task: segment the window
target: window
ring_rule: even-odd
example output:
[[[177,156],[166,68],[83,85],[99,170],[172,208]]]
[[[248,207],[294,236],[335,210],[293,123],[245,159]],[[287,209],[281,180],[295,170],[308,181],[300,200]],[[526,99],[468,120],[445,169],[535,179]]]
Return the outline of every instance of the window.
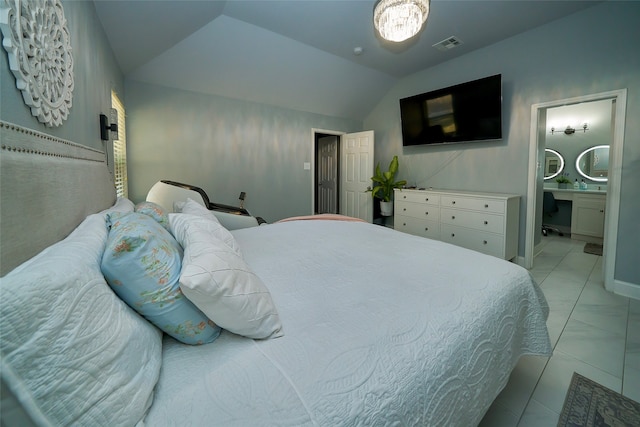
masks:
[[[117,112],[118,137],[119,138],[113,141],[114,163],[114,177],[117,195],[121,197],[128,197],[127,165],[126,154],[126,138],[125,115],[124,106],[114,91],[112,91],[111,96],[112,106]]]

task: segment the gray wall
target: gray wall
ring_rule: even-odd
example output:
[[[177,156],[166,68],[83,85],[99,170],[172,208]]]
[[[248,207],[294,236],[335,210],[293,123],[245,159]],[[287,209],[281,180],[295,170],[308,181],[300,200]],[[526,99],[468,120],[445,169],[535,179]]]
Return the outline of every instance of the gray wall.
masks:
[[[136,202],[143,200],[153,184],[162,178],[199,186],[204,189],[212,201],[237,206],[240,191],[247,192],[245,206],[250,212],[271,222],[290,216],[311,214],[312,178],[310,171],[302,169],[304,162],[311,162],[313,145],[312,128],[350,132],[361,130],[362,124],[356,121],[307,113],[211,95],[205,95],[127,80],[126,91],[129,197]]]
[[[74,61],[74,87],[72,105],[67,119],[61,126],[50,128],[39,122],[36,117],[32,116],[29,108],[24,104],[21,92],[16,87],[14,76],[9,68],[6,51],[0,47],[0,118],[6,121],[50,134],[95,148],[105,150],[104,145],[100,139],[99,126],[99,113],[108,114],[111,104],[111,89],[120,94],[124,92],[124,80],[95,12],[93,2],[85,1],[63,1],[63,7],[71,39]]]
[[[640,51],[634,43],[640,39],[640,2],[605,2],[586,10],[418,73],[402,80],[387,94],[364,121],[364,128],[374,130],[376,134],[376,161],[387,162],[396,153],[400,159],[400,178],[406,178],[410,184],[427,187],[522,194],[519,255],[524,257],[526,202],[531,104],[625,88],[628,89],[626,126],[622,176],[618,242],[615,279],[640,285],[640,264],[637,257],[637,243],[640,239],[640,229],[637,216],[640,211],[639,187],[640,177],[640,102]],[[503,79],[503,141],[441,147],[402,147],[398,100],[404,97],[501,72]]]

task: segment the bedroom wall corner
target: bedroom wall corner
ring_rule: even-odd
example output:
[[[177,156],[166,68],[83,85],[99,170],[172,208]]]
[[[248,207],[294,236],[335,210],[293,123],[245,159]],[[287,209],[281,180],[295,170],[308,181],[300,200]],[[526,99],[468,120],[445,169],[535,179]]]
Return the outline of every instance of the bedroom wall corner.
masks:
[[[185,91],[126,79],[127,131],[129,196],[135,203],[144,200],[150,188],[159,180],[167,179],[202,187],[213,202],[238,206],[240,191],[246,192],[245,207],[253,214],[271,222],[287,217],[310,214],[311,198],[311,172],[303,168],[304,162],[311,162],[312,128],[351,132],[362,130],[361,121],[326,116],[218,96]]]

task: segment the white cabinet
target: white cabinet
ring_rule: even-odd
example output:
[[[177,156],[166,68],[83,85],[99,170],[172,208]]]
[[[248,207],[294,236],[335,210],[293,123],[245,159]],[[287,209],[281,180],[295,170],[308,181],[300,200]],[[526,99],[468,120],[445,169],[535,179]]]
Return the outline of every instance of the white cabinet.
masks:
[[[395,202],[394,207],[394,229],[416,235],[435,239],[439,239],[440,229],[440,208],[439,204],[440,196],[437,194],[422,192],[405,190],[401,193],[395,190],[394,198]]]
[[[519,202],[520,196],[505,194],[461,192],[430,190],[405,190],[395,190],[394,229],[408,233],[444,241],[505,259],[513,259],[517,254],[519,223]]]
[[[581,240],[581,236],[588,236],[598,238],[603,238],[604,234],[604,220],[606,199],[606,195],[582,194],[575,194],[573,198],[572,211],[572,218],[571,229],[572,237]]]

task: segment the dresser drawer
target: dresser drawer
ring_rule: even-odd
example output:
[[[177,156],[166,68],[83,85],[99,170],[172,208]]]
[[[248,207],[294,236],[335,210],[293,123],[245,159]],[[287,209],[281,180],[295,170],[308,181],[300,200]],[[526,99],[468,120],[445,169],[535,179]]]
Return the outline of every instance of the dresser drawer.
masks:
[[[411,202],[428,204],[433,205],[439,205],[440,201],[440,195],[436,193],[423,192],[407,191],[395,191],[394,196],[396,203],[399,201],[404,201]]]
[[[440,214],[442,224],[443,223],[471,228],[478,230],[501,234],[504,233],[504,223],[505,219],[503,215],[499,215],[482,212],[472,211],[467,211],[456,209],[442,208]]]
[[[446,224],[441,224],[440,240],[460,246],[487,254],[503,258],[505,256],[504,251],[504,236],[496,234],[474,230],[466,228],[454,226]]]
[[[467,209],[493,213],[505,214],[506,206],[504,200],[497,200],[481,198],[470,197],[450,195],[441,195],[441,207],[453,207],[463,209]]]
[[[518,247],[519,211],[520,196],[513,194],[462,192],[451,190],[439,190],[395,189],[394,194],[394,228],[399,231],[440,240],[505,259],[512,259],[517,256]]]
[[[400,201],[401,202],[395,202],[395,212],[399,215],[407,216],[422,219],[427,219],[433,221],[439,221],[439,217],[440,209],[438,206]]]
[[[415,218],[402,215],[396,215],[394,219],[394,228],[395,230],[424,237],[435,239],[439,239],[439,235],[440,225],[437,221],[433,221]]]

